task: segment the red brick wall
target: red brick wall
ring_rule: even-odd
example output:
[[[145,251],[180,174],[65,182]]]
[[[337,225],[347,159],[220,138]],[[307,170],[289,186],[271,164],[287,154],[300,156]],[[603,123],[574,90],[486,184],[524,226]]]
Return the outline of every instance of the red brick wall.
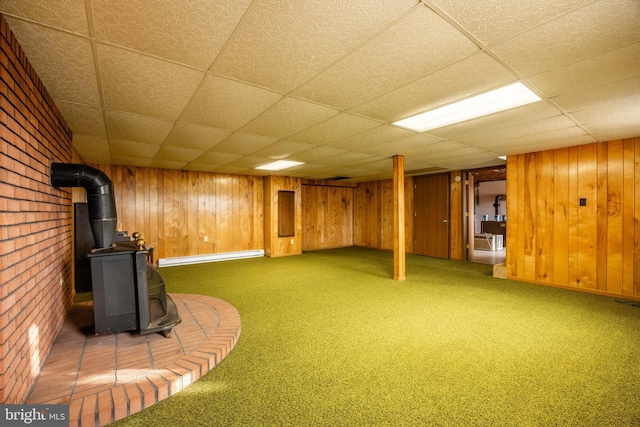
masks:
[[[70,162],[72,157],[71,133],[2,16],[0,15],[1,44],[0,61],[0,403],[24,403],[34,385],[44,361],[50,350],[72,301],[72,248],[71,191],[54,190],[50,184],[49,171],[51,162]]]

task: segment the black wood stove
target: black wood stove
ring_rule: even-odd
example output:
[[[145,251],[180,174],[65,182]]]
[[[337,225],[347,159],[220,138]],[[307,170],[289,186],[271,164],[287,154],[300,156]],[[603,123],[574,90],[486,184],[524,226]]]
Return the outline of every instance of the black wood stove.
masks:
[[[126,331],[137,331],[142,334],[159,332],[168,337],[175,326],[181,322],[177,308],[171,297],[166,293],[164,280],[152,264],[148,262],[149,252],[144,243],[134,232],[133,240],[125,232],[116,232],[117,218],[112,183],[105,173],[87,165],[54,163],[51,167],[51,182],[53,187],[84,187],[87,193],[87,203],[76,206],[76,292],[92,291],[95,328],[96,335]],[[82,227],[88,223],[91,233]]]

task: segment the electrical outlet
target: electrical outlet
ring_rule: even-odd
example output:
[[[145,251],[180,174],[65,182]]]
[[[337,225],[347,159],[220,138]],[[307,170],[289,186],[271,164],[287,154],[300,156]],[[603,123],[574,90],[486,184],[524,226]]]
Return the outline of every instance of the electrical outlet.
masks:
[[[293,239],[291,239],[291,243],[292,245],[295,244],[295,240]]]
[[[209,238],[208,240],[208,236],[205,235],[204,238],[204,242],[208,242]]]

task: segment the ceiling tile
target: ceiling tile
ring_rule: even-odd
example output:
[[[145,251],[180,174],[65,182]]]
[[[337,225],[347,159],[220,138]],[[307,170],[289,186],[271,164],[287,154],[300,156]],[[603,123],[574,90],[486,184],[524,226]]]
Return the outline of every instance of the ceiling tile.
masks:
[[[268,158],[255,156],[245,156],[233,161],[227,163],[227,166],[242,167],[246,169],[250,168],[254,168],[272,162],[273,160]]]
[[[205,80],[193,96],[181,117],[181,121],[224,129],[233,130],[238,129],[263,112],[283,97],[278,93],[218,76],[207,75]]]
[[[469,32],[482,42],[487,45],[503,40],[574,9],[593,0],[529,0],[507,1],[483,0],[466,1],[454,0],[431,0],[432,4],[443,10]]]
[[[347,2],[340,0],[310,0],[303,2],[295,2],[287,0],[267,0],[254,3],[215,64],[214,70],[221,74],[287,93],[319,72],[385,27],[416,5],[416,0],[392,0],[388,1],[366,0]]]
[[[231,162],[237,160],[243,156],[239,154],[225,153],[210,151],[206,152],[192,162],[199,163],[217,165],[224,165]]]
[[[207,70],[248,8],[251,0],[241,0],[226,2],[203,0],[192,0],[188,2],[172,1],[149,2],[145,0],[92,0],[96,38],[113,44],[127,47],[137,51]]]
[[[524,123],[520,125],[509,126],[501,129],[492,130],[487,132],[462,136],[455,139],[465,144],[472,145],[478,147],[484,147],[491,144],[496,141],[503,141],[556,130],[574,127],[575,123],[567,117],[562,115],[552,117],[543,119],[533,122]]]
[[[261,149],[260,149],[250,154],[253,156],[266,157],[273,160],[276,160],[288,158],[298,153],[306,151],[316,147],[316,145],[297,142],[289,140],[281,140]]]
[[[380,126],[382,123],[371,119],[348,113],[341,113],[336,116],[296,134],[292,135],[290,139],[297,141],[310,143],[318,145],[322,145]]]
[[[133,157],[147,159],[153,159],[160,148],[160,145],[140,143],[132,141],[120,140],[111,140],[110,145],[112,156],[125,157]]]
[[[572,113],[571,115],[585,125],[583,126],[600,141],[623,138],[627,135],[640,135],[640,93],[636,93],[636,97],[623,102],[609,104]]]
[[[527,152],[531,152],[561,148],[589,143],[597,142],[593,137],[586,134],[583,130],[576,126],[573,127],[553,130],[536,134],[528,135],[523,136],[509,140],[498,141],[486,145],[486,148],[502,155],[513,155]]]
[[[421,156],[429,160],[433,164],[441,164],[437,162],[442,162],[447,160],[466,157],[471,157],[483,154],[483,150],[473,147],[466,146],[461,144],[449,144],[441,143],[425,150]]]
[[[267,137],[255,135],[238,133],[233,133],[226,138],[221,142],[215,146],[215,151],[245,155],[252,153],[276,142],[276,138]]]
[[[452,141],[446,141],[430,145],[427,147],[421,147],[412,152],[409,159],[405,159],[405,169],[408,170],[422,168],[430,166],[445,166],[438,163],[443,159],[455,158],[458,155],[464,154],[470,147],[460,143]],[[478,149],[474,149],[473,153],[477,153]]]
[[[348,150],[325,146],[320,146],[310,150],[296,154],[295,159],[299,161],[308,162],[315,162],[317,163],[329,157],[337,156],[348,152]]]
[[[292,93],[297,96],[342,109],[351,108],[448,65],[478,50],[477,46],[440,17],[425,7],[417,7],[408,15],[322,73]]]
[[[640,8],[637,0],[619,0],[614,2],[608,1],[596,1],[576,10],[494,46],[491,50],[503,59],[523,75],[530,75],[549,70],[605,52],[619,48],[631,42],[640,41]],[[551,44],[554,49],[548,49]]]
[[[442,141],[441,139],[433,136],[422,134],[417,134],[392,141],[363,148],[363,152],[385,156],[403,155],[415,152],[416,150],[427,149]]]
[[[327,145],[332,147],[341,148],[349,150],[356,150],[364,148],[410,136],[416,133],[405,129],[390,125],[383,125],[352,136],[338,140]]]
[[[167,145],[202,150],[207,151],[230,135],[230,131],[221,129],[190,124],[182,122],[176,122],[164,142]]]
[[[366,163],[368,161],[378,160],[378,156],[373,154],[358,152],[346,152],[334,157],[326,158],[322,160],[318,161],[318,163],[324,163],[330,165],[344,165],[357,166],[362,163]]]
[[[63,116],[67,124],[73,132],[74,136],[78,134],[89,135],[97,137],[106,138],[107,136],[104,120],[103,111],[98,107],[93,107],[60,101],[56,101],[56,105]]]
[[[444,139],[455,139],[462,138],[468,135],[475,135],[483,133],[537,121],[561,115],[560,111],[552,105],[544,101],[540,101],[516,108],[497,113],[441,128],[428,131],[429,134],[440,137]]]
[[[250,175],[249,171],[244,167],[237,167],[225,165],[224,166],[220,166],[212,172],[228,174],[246,175]]]
[[[104,94],[104,100],[107,108],[172,120],[176,120],[179,116],[204,76],[202,72],[150,57],[104,45],[98,45],[98,50]]]
[[[99,137],[88,135],[79,134],[79,135],[73,134],[73,146],[80,154],[86,160],[85,156],[98,154],[103,155],[110,156],[109,142],[106,137]]]
[[[543,73],[527,78],[531,83],[549,97],[554,97],[559,95],[592,88],[604,84],[640,75],[640,43],[636,43],[614,50]]]
[[[204,150],[196,149],[192,149],[181,147],[175,147],[171,146],[163,145],[154,157],[154,161],[159,160],[169,160],[185,162],[189,162],[194,160],[200,157],[204,152]]]
[[[0,0],[0,13],[4,14],[7,18],[12,15],[33,21],[81,35],[88,35],[88,29],[87,16],[85,8],[85,0],[32,1]]]
[[[339,111],[316,104],[289,97],[285,97],[269,109],[241,129],[242,132],[278,138],[285,138],[324,121],[338,114]]]
[[[110,138],[121,140],[135,141],[147,144],[161,145],[173,127],[173,122],[150,117],[116,111],[107,111],[107,120]]]
[[[353,112],[387,121],[392,122],[453,102],[513,82],[516,77],[495,60],[485,53],[480,52],[396,90],[390,92],[353,109]]]
[[[10,28],[20,36],[16,36],[22,48],[51,96],[56,101],[60,100],[94,106],[100,106],[100,98],[90,40],[85,38],[57,31],[14,19],[7,18]]]
[[[640,76],[605,84],[585,90],[580,91],[559,96],[553,99],[555,103],[569,113],[618,103],[640,97]]]

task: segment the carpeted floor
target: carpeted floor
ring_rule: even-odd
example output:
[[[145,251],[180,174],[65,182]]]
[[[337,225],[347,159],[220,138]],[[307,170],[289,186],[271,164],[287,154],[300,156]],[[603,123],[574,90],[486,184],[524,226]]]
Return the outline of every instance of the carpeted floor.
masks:
[[[240,313],[243,329],[238,344],[222,363],[204,377],[176,395],[113,425],[124,426],[408,426],[640,426],[640,307],[608,297],[493,278],[492,266],[407,255],[407,281],[392,281],[393,256],[390,252],[348,247],[281,258],[259,258],[161,269],[169,292],[205,294],[231,303]]]

